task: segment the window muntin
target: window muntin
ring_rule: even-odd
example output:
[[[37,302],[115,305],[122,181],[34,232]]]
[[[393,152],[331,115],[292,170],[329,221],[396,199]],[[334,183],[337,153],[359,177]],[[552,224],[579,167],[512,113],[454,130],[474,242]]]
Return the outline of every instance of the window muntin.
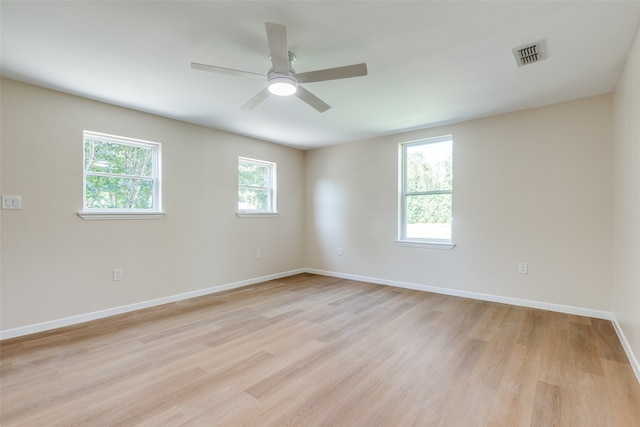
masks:
[[[88,212],[131,213],[159,213],[161,209],[160,193],[160,144],[151,142],[85,131],[83,135],[84,139],[84,183],[83,211]]]
[[[276,164],[271,162],[239,157],[238,168],[238,212],[245,213],[276,213]]]
[[[400,145],[401,160],[400,191],[400,221],[399,240],[440,244],[452,244],[452,151],[453,143],[451,135],[407,143]]]

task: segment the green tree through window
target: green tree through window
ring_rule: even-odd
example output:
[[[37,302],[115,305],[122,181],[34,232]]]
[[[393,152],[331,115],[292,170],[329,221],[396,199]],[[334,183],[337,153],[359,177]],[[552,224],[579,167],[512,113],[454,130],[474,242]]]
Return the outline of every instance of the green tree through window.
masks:
[[[238,212],[275,213],[275,163],[266,162],[262,161],[244,158],[239,158],[238,171]]]
[[[149,143],[92,133],[85,131],[84,140],[84,146],[85,210],[134,211],[159,211],[159,144]]]
[[[452,137],[445,137],[425,140],[401,145],[402,166],[401,171],[401,240],[425,239],[451,241],[452,195]]]

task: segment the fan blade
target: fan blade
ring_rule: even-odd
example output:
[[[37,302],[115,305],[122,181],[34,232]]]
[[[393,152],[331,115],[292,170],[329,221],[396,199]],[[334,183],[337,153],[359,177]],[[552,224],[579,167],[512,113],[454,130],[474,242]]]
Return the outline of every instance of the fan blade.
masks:
[[[304,88],[298,85],[296,96],[315,109],[321,113],[331,108],[330,106],[313,94]]]
[[[263,78],[267,75],[252,72],[222,67],[192,62],[191,63],[191,68],[198,70],[230,75],[237,76],[241,76],[258,77]]]
[[[365,63],[333,68],[314,71],[301,73],[296,75],[297,79],[299,83],[306,83],[340,79],[363,76],[367,76],[367,67]]]
[[[272,23],[265,23],[271,59],[273,66],[273,71],[277,73],[288,75],[289,71],[289,61],[286,26]]]
[[[267,88],[265,88],[253,97],[246,103],[241,107],[242,109],[249,110],[254,108],[264,101],[265,99],[269,97],[270,93]]]

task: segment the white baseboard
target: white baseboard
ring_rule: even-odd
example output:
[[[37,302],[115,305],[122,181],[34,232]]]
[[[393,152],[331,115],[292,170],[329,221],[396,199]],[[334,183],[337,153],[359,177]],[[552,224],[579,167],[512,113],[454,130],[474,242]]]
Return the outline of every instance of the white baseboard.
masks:
[[[304,268],[240,281],[189,292],[136,303],[68,317],[6,330],[0,331],[0,340],[12,338],[77,324],[108,317],[133,311],[169,303],[188,299],[263,282],[277,279],[305,272]]]
[[[639,382],[640,382],[640,362],[634,353],[632,348],[621,326],[615,317],[612,321],[613,325],[628,358],[634,372]]]
[[[621,327],[612,312],[603,311],[536,301],[458,290],[417,284],[342,273],[306,268],[304,272],[327,276],[354,280],[384,285],[449,295],[526,307],[603,319],[612,321],[613,325],[636,376],[640,383],[640,364],[629,343]]]
[[[403,288],[456,296],[480,300],[501,303],[564,313],[591,317],[609,320],[613,320],[613,315],[609,312],[583,308],[516,298],[444,288],[412,283],[348,274],[312,269],[305,269],[306,272],[316,274],[354,280]]]

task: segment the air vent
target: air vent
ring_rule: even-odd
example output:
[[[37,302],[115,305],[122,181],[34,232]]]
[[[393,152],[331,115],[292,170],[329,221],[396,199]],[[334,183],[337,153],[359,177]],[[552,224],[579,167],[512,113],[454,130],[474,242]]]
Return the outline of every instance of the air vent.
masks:
[[[515,59],[518,66],[519,67],[541,61],[541,60],[546,59],[546,51],[543,40],[538,42],[530,43],[526,45],[517,47],[512,50]]]

